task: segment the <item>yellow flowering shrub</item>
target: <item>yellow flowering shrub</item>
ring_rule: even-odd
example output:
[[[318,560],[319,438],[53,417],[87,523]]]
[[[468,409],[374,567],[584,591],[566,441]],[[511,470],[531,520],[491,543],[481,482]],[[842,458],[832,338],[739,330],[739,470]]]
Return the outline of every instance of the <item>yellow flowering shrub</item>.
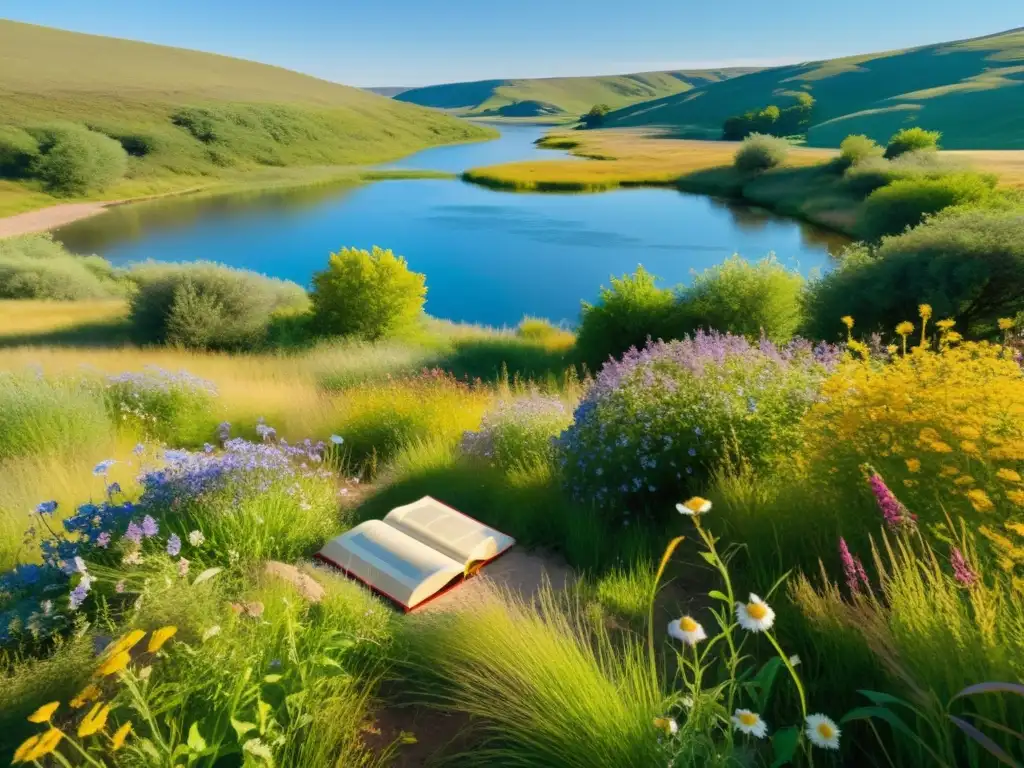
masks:
[[[864,486],[862,464],[869,463],[897,493],[903,503],[927,525],[941,526],[947,514],[964,517],[992,546],[1005,570],[1024,565],[1024,373],[1007,346],[983,342],[958,343],[950,322],[941,321],[938,341],[929,343],[921,332],[922,343],[886,361],[850,353],[823,386],[821,400],[810,409],[803,422],[806,436],[804,463],[813,480],[830,485],[839,497]],[[907,322],[896,329],[905,342],[912,331]]]

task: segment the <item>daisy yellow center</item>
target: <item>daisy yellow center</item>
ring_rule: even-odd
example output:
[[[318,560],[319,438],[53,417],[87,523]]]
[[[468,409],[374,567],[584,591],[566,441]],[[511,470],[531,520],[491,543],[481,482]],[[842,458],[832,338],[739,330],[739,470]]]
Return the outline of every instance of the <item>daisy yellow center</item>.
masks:
[[[834,731],[832,727],[827,723],[822,722],[817,727],[817,731],[822,738],[827,740],[832,739],[834,735]]]
[[[752,603],[747,603],[747,612],[750,617],[758,621],[764,619],[767,614],[767,607],[760,603]]]
[[[686,504],[690,509],[695,510],[699,510],[707,504],[707,500],[701,497],[692,497]]]
[[[697,630],[699,625],[691,617],[687,616],[680,619],[680,626],[683,631],[688,632],[694,632]]]
[[[739,720],[744,726],[751,727],[757,724],[758,720],[758,715],[751,713],[741,713],[738,718]]]

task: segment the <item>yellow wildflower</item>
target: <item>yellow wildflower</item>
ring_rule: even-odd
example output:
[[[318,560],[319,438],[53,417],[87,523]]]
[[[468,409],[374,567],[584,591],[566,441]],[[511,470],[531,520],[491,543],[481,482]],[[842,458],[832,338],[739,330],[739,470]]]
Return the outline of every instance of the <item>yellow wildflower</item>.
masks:
[[[130,656],[127,651],[122,651],[117,654],[108,658],[97,670],[97,674],[103,676],[112,675],[126,668],[131,660]]]
[[[63,733],[59,729],[51,727],[49,730],[40,735],[39,740],[32,749],[28,750],[22,759],[25,762],[34,761],[49,754],[53,753],[63,737]]]
[[[1015,324],[1013,319],[1007,318],[1000,318],[998,321],[998,328],[1003,331],[1008,331],[1012,329]]]
[[[943,331],[947,331],[955,326],[955,320],[951,319],[946,319],[937,321],[936,325]]]
[[[915,458],[905,459],[905,462],[908,470],[912,473],[916,473],[920,471],[921,465],[921,461]]]
[[[974,427],[969,425],[963,425],[958,428],[957,431],[959,435],[965,438],[975,440],[981,437],[981,431]]]
[[[53,701],[40,707],[27,717],[27,721],[35,723],[42,723],[49,722],[54,712],[60,707],[60,701]]]
[[[864,343],[850,338],[847,343],[847,348],[852,351],[859,353],[865,359],[869,357],[870,352],[868,347]]]
[[[898,347],[893,344],[891,344],[886,347],[887,352],[891,355],[895,355],[898,351]]]
[[[940,475],[944,477],[951,477],[955,476],[960,473],[957,467],[949,465],[943,465],[940,471]]]
[[[113,643],[104,650],[104,656],[109,657],[116,656],[118,653],[131,651],[145,636],[145,631],[136,629],[129,632]]]
[[[1013,490],[1006,493],[1008,499],[1015,504],[1019,506],[1024,507],[1024,491],[1017,490]]]
[[[952,448],[946,443],[942,441],[936,441],[927,446],[929,448],[934,452],[946,454],[952,452]]]
[[[959,333],[955,331],[949,331],[943,336],[943,341],[948,344],[961,342],[963,340],[963,336]]]
[[[919,314],[922,319],[926,321],[932,316],[932,307],[928,304],[919,304]]]
[[[110,705],[97,702],[80,723],[77,733],[80,738],[84,738],[103,730],[107,720],[110,710]]]
[[[147,648],[148,652],[153,653],[157,652],[168,640],[176,634],[177,628],[173,626],[165,626],[153,632]]]
[[[994,505],[984,490],[975,488],[968,491],[967,496],[975,510],[979,512],[987,512],[994,509]]]
[[[852,329],[854,325],[854,318],[848,315],[841,318],[842,323],[849,329]]]
[[[19,746],[14,754],[12,763],[27,762],[27,756],[39,742],[41,738],[41,733],[30,737],[24,741]]]
[[[116,751],[122,747],[132,728],[132,723],[129,721],[124,724],[116,731],[111,739],[111,750]]]
[[[77,709],[82,707],[86,704],[98,698],[101,694],[101,690],[94,684],[89,684],[72,699],[70,703],[71,707]]]
[[[1005,523],[1004,525],[1007,529],[1016,534],[1020,536],[1024,537],[1024,524],[1020,523]]]
[[[962,475],[954,481],[955,485],[962,486],[970,485],[974,484],[975,480],[973,476],[967,475]]]
[[[1017,472],[1011,469],[1005,468],[1000,468],[996,474],[997,477],[1005,481],[1012,482],[1021,482],[1021,475]]]
[[[908,321],[903,321],[896,326],[896,333],[901,336],[909,336],[914,330],[914,324]]]
[[[974,456],[981,456],[980,450],[976,442],[970,440],[966,440],[961,442],[960,446],[963,451],[969,455]]]

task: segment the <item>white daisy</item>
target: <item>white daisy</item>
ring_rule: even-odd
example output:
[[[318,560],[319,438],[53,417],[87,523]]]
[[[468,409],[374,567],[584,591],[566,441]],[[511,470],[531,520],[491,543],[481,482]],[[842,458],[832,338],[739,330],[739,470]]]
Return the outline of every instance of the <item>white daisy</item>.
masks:
[[[668,626],[668,632],[670,636],[680,641],[689,646],[693,646],[707,637],[704,628],[690,616],[685,616],[680,619],[671,621]]]
[[[822,714],[815,714],[807,717],[806,722],[805,734],[812,744],[824,749],[838,750],[841,732],[833,720]]]
[[[675,735],[678,731],[678,725],[674,719],[666,717],[660,717],[654,719],[653,723],[655,727],[664,732],[668,736]]]
[[[741,603],[736,603],[736,615],[740,626],[751,632],[757,633],[766,631],[772,627],[775,619],[775,613],[771,607],[752,592],[749,597],[749,602],[745,604]]]
[[[737,709],[731,720],[736,729],[745,734],[754,736],[759,739],[766,737],[768,724],[758,714],[746,709]]]
[[[677,511],[681,514],[691,516],[699,514],[704,514],[710,511],[712,504],[709,500],[699,497],[693,497],[683,503],[676,504]]]
[[[792,655],[789,659],[790,666],[795,667],[801,664],[801,658],[797,655]]]
[[[195,547],[201,546],[204,542],[205,538],[201,531],[197,530],[192,530],[188,535],[188,539],[190,544]]]

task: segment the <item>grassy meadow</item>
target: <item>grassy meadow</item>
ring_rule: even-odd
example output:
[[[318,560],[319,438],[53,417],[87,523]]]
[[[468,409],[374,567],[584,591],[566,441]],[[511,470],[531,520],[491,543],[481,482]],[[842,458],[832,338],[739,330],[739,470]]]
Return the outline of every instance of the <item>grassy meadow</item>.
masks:
[[[55,125],[72,126],[111,138],[123,146],[127,164],[122,176],[105,186],[68,193],[57,192],[17,168],[0,176],[0,215],[17,213],[73,199],[107,200],[133,198],[229,183],[315,180],[328,174],[357,176],[359,167],[392,159],[437,144],[486,139],[495,135],[491,131],[433,111],[275,67],[212,54],[70,32],[0,20],[0,47],[5,53],[5,65],[0,76],[0,97],[5,105],[0,124],[0,167],[8,150],[31,151],[30,132]],[[249,178],[254,172],[270,178]]]
[[[718,139],[726,118],[773,104],[786,107],[798,92],[809,93],[815,100],[807,141],[814,146],[835,147],[849,134],[865,134],[880,143],[901,128],[919,124],[943,132],[944,146],[950,149],[1024,149],[1021,112],[1017,107],[1024,78],[1024,32],[1018,29],[979,38],[907,49],[770,68],[679,94],[622,108],[606,116],[607,127],[656,129],[683,138]]]

